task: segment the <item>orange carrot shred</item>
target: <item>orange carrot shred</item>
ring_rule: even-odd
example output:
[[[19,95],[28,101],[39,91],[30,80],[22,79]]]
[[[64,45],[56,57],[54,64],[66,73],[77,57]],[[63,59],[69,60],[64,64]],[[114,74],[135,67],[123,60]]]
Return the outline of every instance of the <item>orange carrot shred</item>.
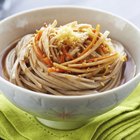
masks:
[[[37,38],[36,40],[37,35],[35,38],[35,45],[34,43],[33,48],[38,58],[42,61],[49,66],[52,66],[52,63],[50,59],[46,56],[45,55],[38,46],[37,43]]]
[[[68,53],[64,47],[63,46],[62,51],[66,58],[71,59],[73,59],[73,56]]]
[[[48,72],[64,72],[66,71],[58,68],[52,67],[50,68],[48,68]]]
[[[60,55],[59,59],[60,63],[63,63],[65,61],[64,56],[65,55]]]
[[[36,42],[33,46],[33,48],[35,52],[39,59],[42,59],[43,57],[43,53],[37,45],[37,44]]]
[[[94,37],[91,42],[83,51],[79,56],[81,56],[86,53],[86,52],[92,48],[95,42]],[[94,32],[99,32],[100,30],[100,25],[98,24],[97,23],[96,30],[94,28],[93,32],[96,33]]]
[[[39,30],[36,36],[36,37],[37,42],[40,38],[42,34],[42,33],[41,29],[40,32]]]
[[[49,66],[53,66],[52,62],[51,61],[48,57],[46,57],[42,59],[43,62]]]

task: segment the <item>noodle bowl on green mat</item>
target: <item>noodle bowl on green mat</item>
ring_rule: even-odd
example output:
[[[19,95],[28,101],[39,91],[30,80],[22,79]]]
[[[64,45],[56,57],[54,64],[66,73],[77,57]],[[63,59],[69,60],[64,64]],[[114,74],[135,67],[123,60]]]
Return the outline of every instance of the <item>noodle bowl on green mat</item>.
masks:
[[[3,92],[5,97],[11,102],[23,110],[35,116],[42,124],[58,129],[74,129],[83,125],[94,117],[102,114],[117,106],[121,102],[131,93],[138,84],[140,80],[140,60],[139,62],[140,43],[139,39],[140,35],[139,29],[129,22],[122,18],[107,12],[101,10],[86,8],[69,6],[65,7],[52,7],[36,9],[18,14],[1,21],[0,26],[0,59],[1,57],[0,70],[4,72],[0,74],[0,88]]]

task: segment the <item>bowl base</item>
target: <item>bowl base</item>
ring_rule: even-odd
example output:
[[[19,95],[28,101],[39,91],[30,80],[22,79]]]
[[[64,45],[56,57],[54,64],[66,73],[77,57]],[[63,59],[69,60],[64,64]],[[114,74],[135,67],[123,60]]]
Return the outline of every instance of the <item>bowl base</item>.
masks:
[[[48,120],[37,117],[36,117],[39,122],[47,126],[55,129],[64,130],[70,130],[78,128],[82,126],[87,123],[87,121],[73,122],[67,122],[53,121]]]

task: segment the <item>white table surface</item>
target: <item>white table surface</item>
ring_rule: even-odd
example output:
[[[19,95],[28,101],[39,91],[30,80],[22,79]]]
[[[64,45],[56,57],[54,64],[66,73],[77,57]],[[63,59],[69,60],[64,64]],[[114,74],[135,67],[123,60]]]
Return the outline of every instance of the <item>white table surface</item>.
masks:
[[[125,18],[129,20],[139,27],[140,27],[140,0],[10,0],[8,1],[13,1],[13,3],[10,9],[10,11],[5,12],[5,17],[13,14],[18,12],[30,9],[44,6],[61,5],[78,5],[92,7],[102,9],[107,11],[112,12]]]

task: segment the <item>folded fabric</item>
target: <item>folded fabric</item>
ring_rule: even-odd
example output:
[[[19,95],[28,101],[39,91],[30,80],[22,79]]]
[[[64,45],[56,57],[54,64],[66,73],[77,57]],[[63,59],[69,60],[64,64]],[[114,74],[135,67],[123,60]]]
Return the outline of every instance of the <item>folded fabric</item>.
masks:
[[[140,84],[131,95],[121,104],[117,107],[110,111],[93,119],[90,123],[87,124],[82,127],[75,130],[65,131],[52,129],[41,124],[31,115],[19,109],[12,104],[1,94],[0,95],[0,138],[7,140],[61,140],[123,140],[139,140],[140,138]]]

